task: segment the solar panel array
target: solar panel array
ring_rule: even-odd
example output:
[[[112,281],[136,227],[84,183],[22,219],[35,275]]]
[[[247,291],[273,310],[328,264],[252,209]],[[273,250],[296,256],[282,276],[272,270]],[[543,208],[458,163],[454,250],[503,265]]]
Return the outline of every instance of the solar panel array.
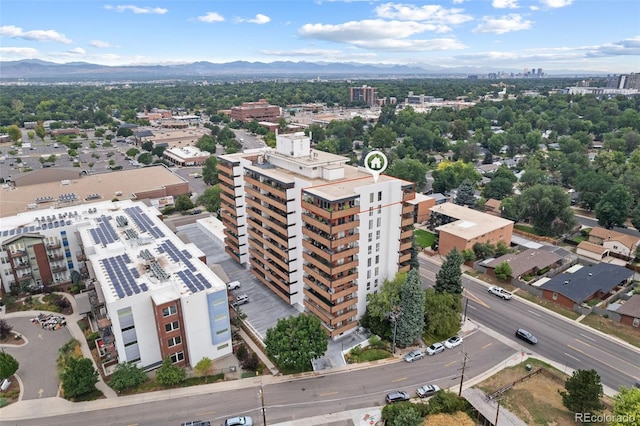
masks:
[[[124,255],[117,256],[101,260],[100,261],[104,269],[112,284],[115,291],[119,298],[140,293],[149,289],[145,284],[138,285],[135,281],[136,278],[139,278],[139,274],[135,268],[128,269],[127,264],[128,257]]]
[[[155,238],[160,238],[165,236],[164,234],[153,222],[143,211],[139,206],[136,206],[131,208],[124,208],[125,212],[129,215],[143,232],[148,232]]]
[[[123,227],[128,225],[128,220],[125,216],[119,215],[116,218],[117,225],[120,227]]]
[[[94,241],[101,244],[106,245],[110,244],[118,240],[118,236],[109,221],[110,216],[103,216],[96,219],[99,227],[88,229]]]
[[[69,193],[67,194],[63,194],[59,195],[58,200],[61,202],[70,202],[74,201],[78,199],[77,194],[73,193]]]
[[[136,239],[138,238],[138,234],[137,233],[134,229],[128,228],[126,229],[125,230],[125,234],[128,240],[129,239]]]
[[[189,289],[193,293],[204,290],[208,288],[211,288],[211,284],[199,273],[194,275],[191,270],[186,270],[182,271],[178,271],[177,274]]]
[[[194,272],[197,268],[193,265],[189,259],[192,258],[191,254],[186,250],[181,251],[174,245],[172,241],[169,240],[159,244],[159,248],[162,248],[164,252],[165,252],[176,262],[182,262],[190,271]]]
[[[155,258],[151,252],[147,249],[142,249],[139,256],[143,259],[147,261],[151,261],[155,260]]]
[[[165,281],[169,279],[171,275],[164,270],[157,262],[152,262],[149,266],[151,271],[153,275],[161,281]]]
[[[92,193],[94,194],[89,194],[86,198],[85,196],[85,201],[93,200],[96,199],[100,199],[101,197],[101,195],[97,193]]]
[[[36,203],[44,203],[53,202],[54,200],[54,198],[50,196],[45,196],[43,197],[37,197],[35,200]]]

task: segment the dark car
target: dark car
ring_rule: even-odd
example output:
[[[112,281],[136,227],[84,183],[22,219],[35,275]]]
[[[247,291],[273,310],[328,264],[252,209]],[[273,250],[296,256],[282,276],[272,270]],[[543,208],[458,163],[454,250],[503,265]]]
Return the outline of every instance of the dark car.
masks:
[[[388,394],[387,394],[385,399],[388,404],[391,403],[399,402],[403,401],[407,401],[411,398],[410,397],[408,393],[404,391],[394,391]]]
[[[196,215],[202,213],[202,210],[198,209],[194,209],[196,210],[192,210],[190,214],[192,215]]]
[[[516,331],[515,336],[531,344],[537,344],[538,340],[533,334],[528,331],[524,329],[521,328]]]
[[[194,421],[190,421],[181,423],[181,426],[211,426],[211,424],[209,421],[205,421],[198,420]]]

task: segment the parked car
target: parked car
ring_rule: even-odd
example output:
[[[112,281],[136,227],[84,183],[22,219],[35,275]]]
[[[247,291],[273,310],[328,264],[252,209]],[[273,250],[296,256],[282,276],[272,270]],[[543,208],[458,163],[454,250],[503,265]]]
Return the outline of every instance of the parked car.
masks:
[[[461,337],[457,336],[453,336],[444,342],[444,346],[448,349],[451,349],[456,347],[462,344],[463,340]]]
[[[194,421],[189,421],[181,423],[181,426],[211,426],[211,424],[209,421],[205,421],[198,420]]]
[[[202,213],[202,210],[198,209],[193,209],[195,210],[192,210],[190,214],[192,215],[196,215]]]
[[[422,351],[418,350],[414,350],[409,353],[404,357],[404,361],[411,363],[412,362],[416,360],[422,359],[424,357],[424,353]]]
[[[418,388],[416,392],[417,394],[420,398],[424,398],[432,396],[439,391],[440,391],[440,387],[438,385],[432,384],[428,384]]]
[[[229,282],[227,285],[228,290],[235,290],[239,288],[240,288],[240,282],[238,281],[232,281],[234,282]]]
[[[445,350],[445,346],[441,343],[435,343],[431,345],[426,349],[426,354],[431,356],[441,352]]]
[[[502,298],[502,299],[506,300],[510,300],[512,297],[512,293],[500,287],[496,286],[492,286],[488,288],[488,292]]]
[[[520,328],[515,332],[516,337],[517,337],[531,344],[536,344],[538,343],[538,339],[530,332],[524,329]]]
[[[225,420],[224,426],[251,426],[253,425],[253,421],[251,417],[247,416],[236,416],[238,417],[227,418],[229,419]]]
[[[395,391],[388,393],[385,398],[385,399],[388,404],[391,403],[399,402],[403,401],[407,401],[411,398],[410,397],[408,393],[404,391]]]
[[[249,302],[249,298],[248,295],[244,294],[240,295],[239,294],[236,298],[236,301],[234,302],[234,306],[237,306],[245,304]]]

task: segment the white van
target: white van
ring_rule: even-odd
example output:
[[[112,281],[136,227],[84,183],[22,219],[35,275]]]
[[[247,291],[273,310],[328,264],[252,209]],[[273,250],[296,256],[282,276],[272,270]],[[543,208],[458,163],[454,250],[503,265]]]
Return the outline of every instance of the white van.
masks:
[[[234,281],[227,284],[228,291],[229,290],[235,290],[239,288],[240,288],[240,282],[238,281]]]

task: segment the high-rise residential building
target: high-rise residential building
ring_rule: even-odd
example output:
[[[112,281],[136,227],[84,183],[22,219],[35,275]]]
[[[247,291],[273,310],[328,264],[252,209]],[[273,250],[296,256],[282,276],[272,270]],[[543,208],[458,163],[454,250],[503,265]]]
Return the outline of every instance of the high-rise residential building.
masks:
[[[282,112],[279,106],[271,105],[264,99],[261,99],[257,102],[246,102],[239,106],[232,107],[230,114],[230,118],[233,120],[237,120],[245,122],[249,122],[254,120],[261,121],[278,121],[282,114]]]
[[[329,336],[336,337],[355,328],[366,307],[366,295],[379,290],[384,280],[410,268],[416,192],[414,183],[383,175],[376,182],[370,173],[348,164],[349,158],[311,149],[311,139],[303,133],[277,135],[277,148],[219,156],[218,172],[221,189],[221,215],[225,228],[225,250],[237,261],[250,267],[253,274],[260,282],[288,303],[317,316],[322,322]]]
[[[99,334],[96,344],[102,367],[106,370],[118,363],[132,362],[143,368],[159,366],[164,358],[169,358],[177,365],[194,367],[203,357],[216,359],[231,353],[231,331],[226,284],[205,264],[206,256],[195,245],[182,242],[159,218],[159,211],[140,202],[126,200],[117,202],[105,201],[92,204],[67,206],[51,211],[29,211],[4,218],[0,224],[0,275],[3,292],[27,291],[46,285],[72,283],[73,271],[89,281],[89,290],[76,296],[79,314],[86,314]]]
[[[367,105],[372,106],[377,105],[378,97],[378,93],[377,88],[364,85],[360,87],[350,87],[350,102],[361,102]]]

